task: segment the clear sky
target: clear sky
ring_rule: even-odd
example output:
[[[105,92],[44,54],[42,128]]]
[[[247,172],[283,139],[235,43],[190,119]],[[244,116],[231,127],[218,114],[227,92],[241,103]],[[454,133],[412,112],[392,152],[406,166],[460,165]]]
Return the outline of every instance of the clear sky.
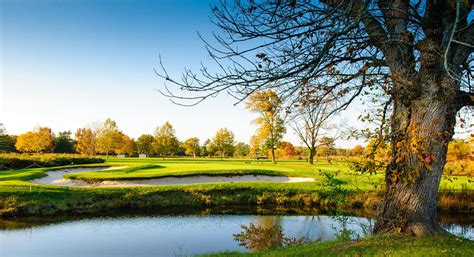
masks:
[[[234,132],[238,141],[248,142],[256,128],[249,122],[257,116],[246,111],[243,105],[233,106],[235,100],[224,94],[192,108],[174,105],[155,90],[163,88],[163,81],[154,74],[153,69],[159,67],[158,56],[161,55],[170,74],[178,77],[185,67],[198,69],[201,61],[210,61],[203,46],[197,35],[197,30],[207,38],[215,27],[209,20],[210,9],[208,0],[155,1],[141,0],[1,0],[1,57],[0,120],[11,134],[20,134],[39,126],[50,126],[55,132],[75,129],[111,117],[125,133],[135,138],[144,133],[152,133],[156,126],[168,121],[173,124],[180,139],[196,136],[203,140],[212,137],[218,128],[227,127]],[[349,124],[357,124],[357,103],[346,115]],[[294,133],[289,128],[285,139],[300,145]],[[356,142],[339,140],[337,144],[341,147],[352,147]]]

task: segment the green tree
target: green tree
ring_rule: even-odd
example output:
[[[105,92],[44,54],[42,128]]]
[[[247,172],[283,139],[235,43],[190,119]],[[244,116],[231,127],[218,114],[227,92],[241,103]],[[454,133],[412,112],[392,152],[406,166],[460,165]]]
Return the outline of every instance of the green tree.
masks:
[[[221,157],[221,158],[225,158],[227,155],[232,155],[232,154],[234,150],[234,136],[233,132],[232,132],[226,128],[220,128],[216,133],[213,139],[212,140],[212,146],[215,147],[216,151]]]
[[[8,135],[8,134],[3,124],[1,122],[0,125],[0,153],[16,152],[15,151],[16,136]]]
[[[163,157],[175,155],[177,153],[179,145],[179,141],[175,135],[175,131],[172,126],[169,122],[165,122],[162,126],[157,128],[154,135],[155,140],[154,145],[155,152],[159,155]]]
[[[242,142],[240,142],[235,145],[234,157],[244,157],[249,155],[250,151],[250,145],[247,144]]]
[[[185,154],[187,155],[191,155],[195,158],[196,156],[200,154],[200,148],[199,139],[196,137],[192,137],[183,142],[183,146],[185,149]]]
[[[139,154],[145,154],[149,156],[150,155],[153,153],[153,149],[154,139],[153,135],[147,134],[143,134],[137,139],[136,143],[136,147]]]
[[[57,153],[74,153],[75,151],[75,145],[76,143],[74,139],[72,139],[72,132],[70,131],[62,131],[64,132],[59,132],[56,138],[55,139],[55,145],[54,152]]]
[[[256,92],[249,96],[249,98],[246,103],[246,108],[253,112],[257,113],[261,116],[254,120],[255,124],[260,125],[256,133],[259,139],[263,140],[265,146],[271,151],[272,163],[276,164],[275,154],[275,150],[278,146],[286,131],[283,120],[281,117],[282,102],[274,91],[269,90],[269,91]]]
[[[335,139],[330,137],[323,137],[318,141],[320,141],[320,145],[318,148],[318,155],[321,156],[325,156],[330,162],[330,156],[336,154],[335,141]]]
[[[89,128],[78,128],[75,134],[76,143],[75,148],[77,152],[91,156],[94,156],[96,153],[96,132]]]
[[[215,155],[216,149],[215,145],[213,143],[210,139],[207,139],[204,143],[202,147],[201,148],[202,155],[205,156],[211,157],[211,156]]]
[[[123,135],[119,129],[115,121],[114,121],[109,118],[107,118],[98,131],[96,141],[97,151],[101,153],[106,154],[106,158],[108,158],[109,153],[113,153],[121,147],[123,143]]]

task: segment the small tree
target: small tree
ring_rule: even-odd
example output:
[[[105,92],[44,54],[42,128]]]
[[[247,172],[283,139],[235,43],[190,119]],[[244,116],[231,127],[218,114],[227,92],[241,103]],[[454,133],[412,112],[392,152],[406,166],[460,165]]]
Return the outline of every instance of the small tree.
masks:
[[[208,139],[204,142],[202,149],[201,147],[201,150],[202,152],[209,157],[215,155],[216,151],[216,147],[213,143],[212,140]]]
[[[137,139],[136,143],[136,147],[139,154],[143,154],[150,155],[153,153],[153,147],[154,139],[153,135],[147,134],[143,134]]]
[[[322,137],[320,140],[320,145],[318,153],[318,155],[323,156],[325,156],[330,163],[330,156],[335,154],[336,152],[335,143],[335,139],[330,137]]]
[[[244,157],[249,155],[250,151],[250,145],[247,144],[242,142],[240,142],[235,145],[234,157]]]
[[[162,126],[157,128],[154,135],[155,141],[154,147],[157,154],[163,157],[175,155],[178,150],[179,145],[179,141],[175,135],[175,131],[172,126],[169,122],[165,122]]]
[[[212,145],[215,147],[216,151],[220,154],[221,158],[225,158],[227,154],[231,155],[233,153],[234,149],[234,135],[231,131],[226,128],[222,128],[217,131],[215,136],[212,141]]]
[[[281,112],[281,105],[282,103],[279,97],[273,91],[269,90],[269,91],[256,92],[249,97],[246,103],[246,108],[253,112],[258,113],[260,116],[252,122],[260,126],[258,127],[256,134],[259,139],[263,140],[265,146],[271,151],[272,163],[276,164],[275,154],[275,150],[278,146],[286,131],[283,120],[280,116]]]
[[[8,134],[5,128],[1,122],[0,125],[0,153],[13,152],[15,151],[16,136],[8,135]]]
[[[75,151],[75,145],[76,143],[74,139],[72,139],[72,132],[70,131],[62,131],[64,132],[59,132],[57,137],[55,139],[55,145],[54,152],[57,153],[74,153]]]
[[[292,115],[293,122],[292,127],[295,133],[308,149],[309,155],[309,163],[314,164],[314,157],[319,146],[322,146],[320,139],[322,132],[329,129],[328,123],[330,122],[334,112],[334,103],[326,98],[325,96],[316,96],[310,93],[303,93],[299,103],[295,105],[296,111]]]
[[[199,139],[196,137],[192,137],[183,142],[183,146],[185,149],[185,154],[188,155],[192,155],[195,159],[196,157],[196,156],[200,154],[200,148]]]

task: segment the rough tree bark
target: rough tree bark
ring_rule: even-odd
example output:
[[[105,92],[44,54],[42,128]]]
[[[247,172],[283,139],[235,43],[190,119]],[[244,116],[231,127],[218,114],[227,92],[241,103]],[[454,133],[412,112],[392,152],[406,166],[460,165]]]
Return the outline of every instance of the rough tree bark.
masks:
[[[418,236],[444,232],[437,220],[437,209],[438,189],[443,169],[445,164],[448,144],[454,134],[455,116],[458,110],[454,104],[454,97],[439,98],[438,94],[432,94],[428,92],[418,100],[410,102],[408,105],[401,99],[395,101],[391,129],[398,134],[393,134],[391,162],[386,169],[386,191],[382,208],[375,226],[375,233],[388,232],[399,232]],[[434,81],[431,85],[421,84],[417,86],[427,88],[443,88],[442,85],[437,85]]]

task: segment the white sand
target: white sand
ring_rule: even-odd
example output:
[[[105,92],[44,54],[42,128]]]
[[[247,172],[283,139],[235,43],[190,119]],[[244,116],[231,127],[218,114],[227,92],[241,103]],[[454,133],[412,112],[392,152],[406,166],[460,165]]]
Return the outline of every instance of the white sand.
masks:
[[[31,180],[30,182],[40,184],[49,184],[53,185],[57,184],[61,184],[61,181],[66,180],[62,178],[66,174],[85,173],[83,172],[99,171],[114,170],[119,169],[126,168],[126,166],[113,166],[111,167],[98,167],[76,168],[69,168],[52,171],[47,171],[47,176],[45,177],[40,178]]]
[[[202,175],[179,177],[169,177],[150,179],[130,180],[108,181],[103,181],[95,183],[91,183],[79,180],[63,179],[64,174],[111,170],[125,168],[123,167],[98,167],[92,168],[88,168],[66,169],[48,172],[48,176],[38,179],[33,180],[30,182],[41,184],[46,184],[62,186],[91,187],[105,187],[128,186],[166,185],[189,184],[196,184],[218,182],[281,182],[285,183],[306,182],[311,182],[315,181],[314,178],[277,176],[257,175],[251,175],[229,176],[222,175],[216,176],[208,176]]]

